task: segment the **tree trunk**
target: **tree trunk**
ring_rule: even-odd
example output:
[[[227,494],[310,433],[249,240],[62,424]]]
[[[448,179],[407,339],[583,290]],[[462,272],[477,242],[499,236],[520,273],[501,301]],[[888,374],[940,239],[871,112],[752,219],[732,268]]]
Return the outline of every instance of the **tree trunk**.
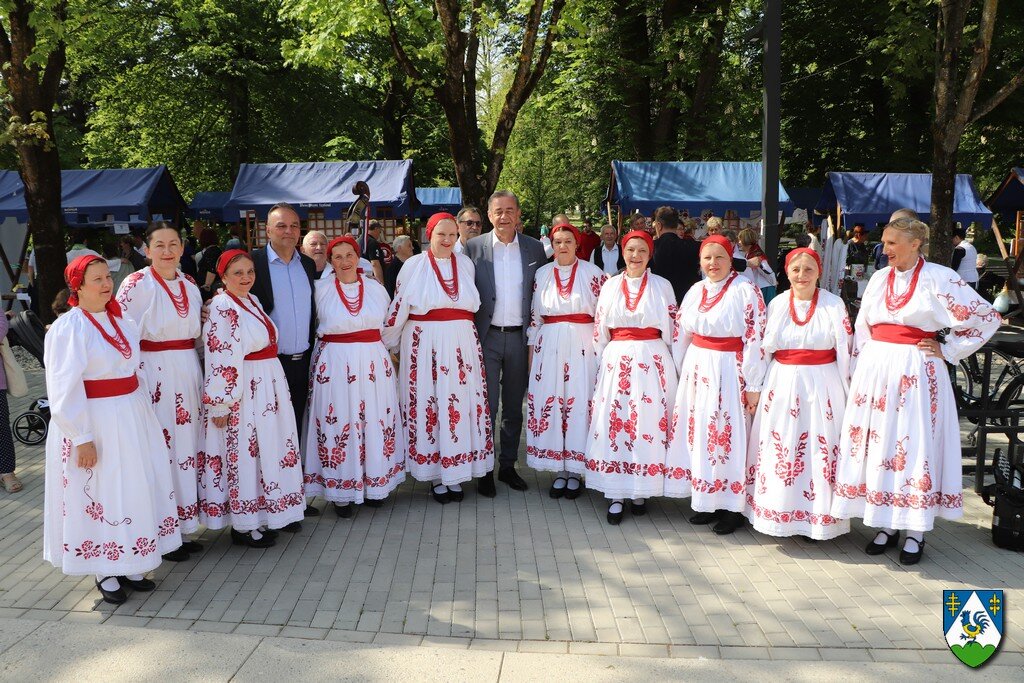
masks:
[[[931,222],[929,236],[928,257],[930,261],[943,265],[949,265],[952,254],[953,202],[956,174],[958,149],[945,149],[938,141],[933,150],[931,209]]]
[[[653,150],[651,130],[651,108],[652,104],[650,79],[647,72],[650,67],[650,45],[648,35],[647,18],[642,4],[634,0],[616,0],[614,15],[621,18],[617,41],[620,47],[620,60],[623,65],[618,88],[622,94],[626,119],[631,122],[631,144],[635,160],[650,159]]]
[[[251,161],[249,116],[250,104],[248,79],[243,76],[233,75],[226,78],[225,83],[228,125],[228,156],[229,172],[232,184],[237,178],[240,165]]]
[[[65,287],[63,273],[67,263],[62,226],[61,193],[61,171],[58,150],[54,144],[48,150],[37,144],[23,144],[18,146],[21,176],[25,189],[25,199],[33,241],[36,264],[37,294],[40,302],[39,311],[44,323],[52,322],[54,318],[50,305],[60,290]],[[52,136],[52,124],[49,130]]]
[[[384,159],[393,160],[399,160],[403,158],[403,137],[408,101],[403,83],[403,76],[398,73],[392,73],[381,109],[382,123],[382,150]]]
[[[691,97],[691,103],[687,117],[687,133],[682,158],[695,160],[705,158],[711,146],[707,129],[709,120],[719,111],[711,108],[714,85],[719,81],[724,34],[731,8],[731,0],[715,0],[710,7],[711,16],[709,30],[712,35],[703,45],[700,66]]]

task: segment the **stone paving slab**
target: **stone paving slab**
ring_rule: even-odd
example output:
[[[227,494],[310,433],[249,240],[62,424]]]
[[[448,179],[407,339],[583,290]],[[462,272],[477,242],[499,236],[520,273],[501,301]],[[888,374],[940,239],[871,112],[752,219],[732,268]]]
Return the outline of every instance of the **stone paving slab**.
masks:
[[[207,531],[200,537],[205,552],[188,563],[164,563],[155,574],[159,589],[115,607],[101,603],[90,577],[65,577],[41,560],[43,449],[18,446],[19,472],[26,489],[15,495],[0,494],[0,618],[76,621],[196,632],[249,634],[253,637],[453,647],[476,651],[607,653],[624,656],[754,658],[866,661],[864,654],[888,661],[907,656],[893,651],[922,653],[910,658],[922,662],[949,655],[941,631],[941,590],[956,587],[1004,588],[1009,606],[1000,659],[1024,652],[1024,616],[1011,606],[1024,599],[1024,554],[1005,552],[992,546],[989,529],[991,511],[965,482],[965,518],[956,522],[938,521],[920,566],[901,567],[894,553],[871,559],[862,552],[869,533],[857,522],[851,535],[813,545],[797,539],[773,539],[745,529],[727,538],[689,524],[687,502],[652,499],[646,518],[626,517],[620,527],[606,525],[604,499],[589,492],[575,501],[553,500],[545,495],[552,476],[519,468],[532,489],[522,494],[500,485],[497,499],[480,498],[470,485],[464,503],[437,506],[425,485],[407,481],[381,509],[361,509],[347,521],[329,513],[305,521],[300,534],[282,534],[276,547],[259,551],[231,545],[228,533]],[[42,392],[42,373],[29,373],[31,396],[10,401],[14,417]]]

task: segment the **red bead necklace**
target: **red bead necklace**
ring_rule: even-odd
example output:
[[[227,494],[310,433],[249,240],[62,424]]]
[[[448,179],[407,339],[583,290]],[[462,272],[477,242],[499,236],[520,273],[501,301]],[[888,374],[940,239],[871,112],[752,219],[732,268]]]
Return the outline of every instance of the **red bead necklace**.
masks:
[[[453,253],[451,257],[452,275],[451,279],[445,279],[442,275],[432,252],[428,250],[428,258],[438,281],[444,291],[452,301],[457,301],[459,296],[459,288],[457,266],[457,259]]]
[[[721,291],[717,294],[709,299],[707,293],[706,282],[701,291],[701,300],[699,304],[699,312],[708,312],[716,306],[724,297],[732,282],[738,275],[734,272],[729,275]]]
[[[809,310],[805,319],[801,321],[798,317],[795,307],[794,298],[794,290],[790,288],[789,307],[790,317],[795,324],[799,326],[804,326],[812,319],[817,305],[820,289],[816,287],[810,302]]]
[[[554,270],[554,278],[559,297],[564,300],[568,300],[571,294],[575,280],[579,263],[578,258],[573,264],[567,284],[563,286],[556,263]]]
[[[115,331],[116,337],[112,337],[98,322],[91,313],[83,308],[82,311],[86,317],[100,333],[105,340],[120,353],[123,357],[127,359],[131,358],[132,350],[128,340],[116,322],[116,319],[107,311],[107,317]]]
[[[151,272],[155,279],[164,290],[170,299],[179,318],[187,318],[189,311],[189,305],[184,278],[179,278],[180,292],[177,297],[173,294],[163,277],[157,272],[155,268],[151,268]]]
[[[918,262],[914,269],[907,292],[897,296],[894,292],[894,288],[896,275],[896,266],[892,267],[888,276],[885,297],[885,301],[887,309],[890,313],[894,313],[904,307],[909,301],[915,291],[924,262],[924,258],[919,258]]]
[[[648,273],[646,270],[643,276],[635,299],[631,299],[627,283],[628,279],[624,274],[621,281],[621,290],[625,299],[625,303],[626,307],[629,312],[635,312],[645,291],[648,281]]]
[[[243,309],[247,313],[263,323],[267,330],[269,337],[269,345],[273,345],[277,343],[276,331],[272,322],[259,306],[252,300],[251,296],[247,294],[246,297],[256,310],[255,312],[247,307],[237,296],[230,292],[227,292],[228,296]]]
[[[358,291],[357,295],[354,300],[347,297],[343,290],[340,280],[335,278],[336,289],[343,304],[350,314],[355,317],[359,313],[363,304],[364,296],[364,285],[362,276],[357,273]]]

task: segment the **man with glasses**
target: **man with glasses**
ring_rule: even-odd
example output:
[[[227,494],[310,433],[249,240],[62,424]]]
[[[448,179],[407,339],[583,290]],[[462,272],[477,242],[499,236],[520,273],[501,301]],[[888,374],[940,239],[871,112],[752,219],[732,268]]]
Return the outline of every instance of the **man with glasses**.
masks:
[[[478,209],[473,206],[465,206],[457,213],[456,220],[458,228],[459,238],[453,248],[454,253],[463,253],[467,242],[480,234],[482,227],[481,215]]]

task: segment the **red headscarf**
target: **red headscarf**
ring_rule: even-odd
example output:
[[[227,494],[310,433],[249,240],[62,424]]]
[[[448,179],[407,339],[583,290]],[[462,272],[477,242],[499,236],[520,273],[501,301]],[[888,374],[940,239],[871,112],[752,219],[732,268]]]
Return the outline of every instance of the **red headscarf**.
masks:
[[[426,236],[429,241],[434,229],[439,222],[446,219],[452,220],[454,222],[458,222],[455,216],[446,212],[440,212],[432,215],[428,220],[426,227]]]
[[[568,223],[564,223],[555,226],[551,229],[550,236],[552,240],[557,232],[562,231],[570,232],[575,238],[577,245],[579,245],[581,238],[579,230],[574,226]]]
[[[361,250],[357,240],[350,235],[344,235],[331,240],[327,246],[326,253],[329,261],[331,258],[331,254],[334,248],[342,244],[349,244],[354,250],[357,258],[361,256]]]
[[[82,287],[87,267],[94,262],[107,262],[101,257],[94,254],[87,254],[78,257],[68,264],[64,272],[64,278],[70,291],[70,295],[67,302],[71,307],[79,306],[78,290]],[[122,318],[122,308],[113,296],[105,305],[105,309],[114,317]]]
[[[813,249],[804,247],[806,248],[796,248],[789,252],[786,257],[784,266],[787,271],[792,260],[797,257],[805,254],[811,256],[817,265],[819,276],[820,278],[822,271],[822,263],[819,255]]]
[[[639,238],[645,241],[653,257],[653,250],[654,246],[653,239],[645,230],[634,230],[626,233],[623,237],[620,244],[624,253],[626,245],[630,240]]]
[[[722,247],[730,258],[733,256],[733,247],[731,242],[725,237],[721,235],[710,235],[703,239],[700,246],[700,254],[708,246],[712,244],[716,244]]]
[[[223,277],[223,276],[231,262],[236,258],[240,256],[244,256],[251,259],[249,253],[241,249],[232,249],[222,253],[217,262],[216,269],[219,276]]]

